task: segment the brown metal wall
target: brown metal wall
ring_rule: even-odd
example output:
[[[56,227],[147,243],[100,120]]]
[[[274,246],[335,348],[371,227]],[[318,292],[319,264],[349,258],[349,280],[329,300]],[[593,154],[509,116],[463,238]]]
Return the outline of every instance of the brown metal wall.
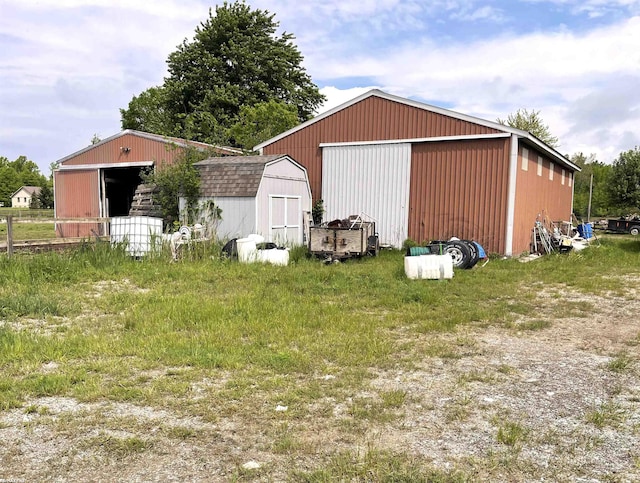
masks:
[[[570,221],[572,210],[572,187],[569,182],[570,171],[565,167],[565,183],[562,185],[562,166],[554,163],[554,173],[553,180],[549,180],[550,159],[543,156],[531,147],[527,146],[529,159],[527,172],[522,169],[522,145],[518,150],[517,176],[514,225],[513,254],[517,255],[530,249],[532,230],[538,216],[545,217],[550,221]],[[543,160],[541,177],[537,175],[538,163],[538,156],[542,156]]]
[[[307,169],[314,199],[321,197],[322,167],[322,152],[319,143],[366,141],[418,138],[438,136],[467,135],[493,133],[499,132],[493,129],[385,99],[373,96],[363,100],[265,147],[264,154],[288,154]]]
[[[129,134],[126,134],[113,140],[95,147],[63,162],[64,166],[75,165],[98,164],[113,164],[146,161],[155,161],[159,166],[167,162],[171,163],[181,151],[181,149],[167,143]],[[121,148],[129,148],[129,152],[124,152]]]
[[[447,239],[453,236],[463,239],[477,240],[487,252],[505,253],[506,216],[508,203],[508,183],[510,138],[499,139],[443,142],[430,142],[414,144],[412,150],[408,237],[419,242],[440,239]]]
[[[76,171],[54,171],[55,205],[56,218],[95,218],[100,216],[99,209],[99,193],[98,170],[80,170]],[[96,230],[97,225],[91,224],[58,224],[56,230],[58,236],[69,237],[91,237],[91,229]]]

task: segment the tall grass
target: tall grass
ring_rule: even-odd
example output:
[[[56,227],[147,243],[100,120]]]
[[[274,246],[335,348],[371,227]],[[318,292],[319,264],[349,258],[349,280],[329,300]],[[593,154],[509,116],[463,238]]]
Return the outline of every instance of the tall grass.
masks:
[[[486,266],[469,271],[456,271],[454,279],[445,281],[409,281],[403,273],[403,254],[385,250],[378,256],[330,266],[297,252],[289,266],[245,265],[219,257],[219,246],[205,247],[173,264],[167,254],[136,260],[108,244],[86,245],[71,252],[0,257],[0,388],[12,388],[0,393],[0,409],[19,405],[32,396],[57,394],[86,399],[108,399],[158,402],[188,390],[189,381],[220,370],[230,375],[229,385],[220,390],[235,397],[249,398],[253,386],[245,381],[246,376],[282,388],[282,398],[315,397],[313,387],[299,384],[322,374],[342,372],[346,386],[360,384],[370,368],[386,368],[411,362],[412,334],[448,331],[469,323],[500,324],[536,310],[539,287],[563,283],[585,293],[624,290],[624,282],[606,275],[637,272],[640,266],[638,242],[629,238],[603,239],[601,245],[582,252],[548,257],[525,264],[515,260],[492,259]],[[185,368],[184,379],[140,380],[140,374],[149,369]],[[59,365],[55,374],[43,374],[38,368],[49,361]]]

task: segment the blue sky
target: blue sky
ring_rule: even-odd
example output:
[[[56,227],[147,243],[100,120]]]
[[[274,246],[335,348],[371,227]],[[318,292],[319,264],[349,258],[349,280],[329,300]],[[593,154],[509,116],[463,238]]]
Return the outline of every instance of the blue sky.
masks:
[[[559,140],[561,153],[594,153],[601,162],[612,162],[620,152],[640,146],[640,0],[358,0],[247,0],[248,5],[273,12],[283,31],[294,33],[308,73],[328,99],[324,111],[373,88],[490,120],[502,119],[519,108],[537,110]],[[151,86],[161,84],[166,73],[166,58],[184,38],[191,39],[198,24],[206,19],[213,3],[197,0],[0,0],[0,155],[12,160],[23,154],[37,163],[46,175],[51,163],[88,145],[94,133],[103,138],[120,132],[120,108],[126,107],[131,98]]]

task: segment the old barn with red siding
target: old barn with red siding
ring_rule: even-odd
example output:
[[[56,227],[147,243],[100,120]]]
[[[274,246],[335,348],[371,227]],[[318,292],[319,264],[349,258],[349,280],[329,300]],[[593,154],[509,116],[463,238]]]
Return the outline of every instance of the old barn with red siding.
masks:
[[[59,167],[54,171],[54,184],[55,214],[56,218],[103,218],[117,216],[128,216],[134,194],[141,181],[141,171],[173,163],[189,147],[201,150],[214,150],[223,155],[233,155],[242,154],[239,150],[216,147],[208,144],[163,136],[132,130],[126,130],[56,161]],[[101,225],[73,223],[67,224],[60,224],[55,227],[59,236],[74,237],[90,236],[95,233],[104,234]]]
[[[388,94],[378,90],[372,90],[255,147],[262,154],[287,153],[307,169],[314,200],[323,199],[326,220],[364,213],[376,220],[381,242],[399,247],[407,237],[419,242],[454,237],[477,240],[489,252],[511,255],[529,250],[533,225],[539,215],[555,221],[571,220],[574,173],[580,169],[558,152],[527,132],[471,116]]]

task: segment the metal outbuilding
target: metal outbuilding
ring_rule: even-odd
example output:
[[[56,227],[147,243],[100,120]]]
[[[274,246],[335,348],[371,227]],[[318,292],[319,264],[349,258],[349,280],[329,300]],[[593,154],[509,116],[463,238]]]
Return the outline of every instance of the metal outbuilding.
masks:
[[[392,95],[378,90],[372,90],[254,147],[260,154],[287,153],[307,169],[314,200],[322,199],[325,207],[325,221],[363,213],[376,220],[381,243],[399,247],[407,237],[419,242],[452,237],[477,240],[488,252],[510,255],[529,250],[532,228],[538,216],[554,221],[571,220],[574,173],[581,169],[557,151],[527,132],[482,119]]]
[[[200,173],[201,206],[211,199],[222,212],[216,230],[218,239],[241,238],[253,233],[261,235],[268,241],[284,245],[304,244],[305,240],[305,227],[311,214],[311,193],[306,170],[288,155],[267,155],[263,156],[232,156],[211,158],[194,164]]]
[[[128,215],[136,189],[141,184],[141,173],[143,169],[150,169],[173,163],[188,147],[204,151],[212,150],[221,155],[238,155],[241,151],[235,149],[218,147],[208,144],[163,136],[132,130],[125,130],[117,134],[76,152],[57,161],[58,168],[54,170],[55,218],[103,218]],[[59,236],[74,237],[90,236],[97,233],[103,235],[105,230],[102,224],[58,223],[55,230]]]

